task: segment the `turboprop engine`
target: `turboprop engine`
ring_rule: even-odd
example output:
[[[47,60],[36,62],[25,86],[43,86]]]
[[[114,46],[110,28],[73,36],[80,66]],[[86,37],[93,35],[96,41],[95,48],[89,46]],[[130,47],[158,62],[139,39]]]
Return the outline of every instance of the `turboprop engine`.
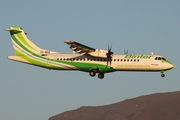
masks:
[[[97,49],[95,51],[88,53],[89,55],[97,57],[101,57],[106,58],[107,56],[108,51],[107,50]]]

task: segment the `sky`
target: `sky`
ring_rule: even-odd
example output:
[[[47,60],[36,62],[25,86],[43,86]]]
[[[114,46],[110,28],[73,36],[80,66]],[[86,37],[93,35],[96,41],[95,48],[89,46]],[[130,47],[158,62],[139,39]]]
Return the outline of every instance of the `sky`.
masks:
[[[66,111],[73,110],[83,106],[97,106],[106,105],[122,101],[128,99],[144,95],[163,92],[171,92],[180,90],[180,83],[179,76],[180,66],[179,62],[180,56],[179,52],[180,50],[180,0],[145,0],[95,0],[39,0],[37,1],[33,0],[29,1],[19,0],[14,1],[10,0],[1,0],[0,3],[0,51],[1,60],[0,65],[0,120],[46,120],[50,117]],[[11,26],[21,26],[27,34],[29,39],[37,45],[43,48],[62,53],[72,53],[72,50],[63,42],[66,40],[73,40],[94,48],[108,49],[108,44],[112,44],[112,51],[115,53],[124,53],[124,49],[128,49],[129,53],[150,54],[151,52],[162,55],[174,64],[174,69],[166,72],[166,77],[162,79],[160,72],[153,73],[151,72],[116,72],[105,74],[104,80],[99,80],[98,77],[90,77],[88,73],[76,71],[59,71],[49,70],[12,61],[7,59],[7,55],[14,55],[12,44],[9,33],[3,30]]]

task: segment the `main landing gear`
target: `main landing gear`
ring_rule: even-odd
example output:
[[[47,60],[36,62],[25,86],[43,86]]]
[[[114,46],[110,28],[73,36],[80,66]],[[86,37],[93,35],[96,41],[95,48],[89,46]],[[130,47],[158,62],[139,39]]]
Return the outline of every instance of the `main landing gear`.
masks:
[[[99,69],[92,69],[89,73],[90,76],[94,77],[96,74],[97,73],[98,73],[100,74],[98,74],[98,78],[101,79],[105,78],[104,77],[104,73],[100,73],[99,72]]]
[[[104,77],[104,73],[99,73],[98,76],[99,79],[103,79]]]

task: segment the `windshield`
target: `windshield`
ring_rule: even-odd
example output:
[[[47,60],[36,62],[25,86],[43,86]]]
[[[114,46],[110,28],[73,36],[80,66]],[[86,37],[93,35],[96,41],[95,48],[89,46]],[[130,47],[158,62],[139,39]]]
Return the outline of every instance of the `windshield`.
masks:
[[[167,60],[163,57],[156,57],[155,60]]]

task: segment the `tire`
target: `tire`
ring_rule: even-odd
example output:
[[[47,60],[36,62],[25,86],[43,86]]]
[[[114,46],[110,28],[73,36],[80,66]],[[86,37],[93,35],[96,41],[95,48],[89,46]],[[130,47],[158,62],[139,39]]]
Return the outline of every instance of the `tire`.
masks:
[[[165,77],[165,74],[161,74],[161,77]]]
[[[103,79],[104,78],[104,74],[103,73],[99,73],[98,76],[99,79]]]
[[[89,74],[89,75],[93,77],[97,74],[93,71],[90,71]]]

